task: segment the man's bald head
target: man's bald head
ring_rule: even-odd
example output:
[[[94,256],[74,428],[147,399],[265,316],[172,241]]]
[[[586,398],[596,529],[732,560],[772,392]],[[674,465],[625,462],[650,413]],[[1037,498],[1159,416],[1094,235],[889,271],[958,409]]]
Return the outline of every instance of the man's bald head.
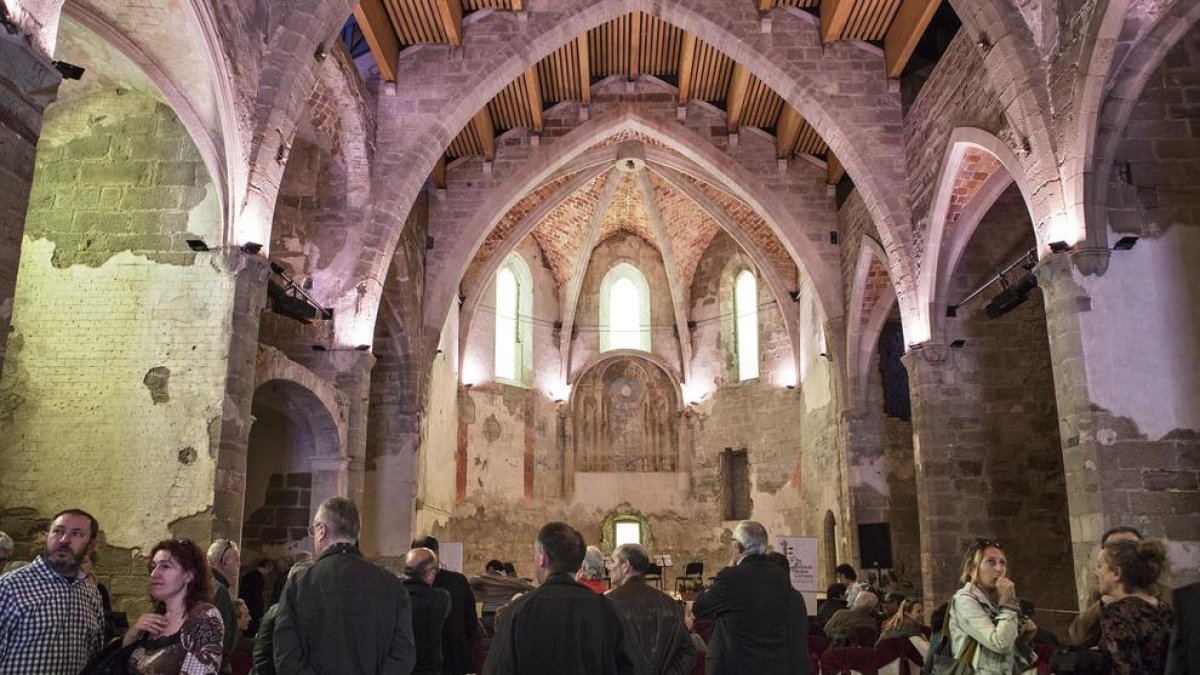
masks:
[[[411,550],[407,553],[405,560],[405,575],[411,578],[418,578],[427,584],[431,584],[439,568],[439,561],[436,553],[428,548],[419,547]]]

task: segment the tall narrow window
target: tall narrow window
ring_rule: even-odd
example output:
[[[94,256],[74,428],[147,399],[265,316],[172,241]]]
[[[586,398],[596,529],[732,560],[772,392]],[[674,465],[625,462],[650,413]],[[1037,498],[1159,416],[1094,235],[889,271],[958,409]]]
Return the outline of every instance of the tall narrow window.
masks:
[[[494,285],[495,293],[495,347],[494,374],[496,379],[512,384],[527,384],[532,355],[530,309],[532,304],[532,279],[528,267],[517,253],[512,253],[496,273]]]
[[[519,304],[519,288],[514,272],[506,266],[498,271],[495,284],[496,290],[495,362],[495,377],[502,379],[515,380],[517,376],[517,332]]]
[[[739,382],[759,377],[759,353],[757,295],[757,286],[754,274],[749,270],[744,270],[737,275],[735,282],[734,303],[736,317],[735,336]]]
[[[613,267],[606,275],[601,284],[600,322],[602,326],[600,337],[601,351],[624,349],[650,350],[650,299],[647,281],[640,271],[625,262]]]

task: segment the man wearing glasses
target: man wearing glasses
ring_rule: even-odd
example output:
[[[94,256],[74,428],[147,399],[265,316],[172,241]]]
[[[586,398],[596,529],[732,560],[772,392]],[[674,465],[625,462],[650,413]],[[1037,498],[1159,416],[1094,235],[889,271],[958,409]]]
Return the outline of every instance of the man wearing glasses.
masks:
[[[44,551],[29,565],[0,578],[0,674],[76,675],[101,647],[105,625],[101,599],[96,586],[88,582],[81,569],[82,562],[96,547],[99,527],[95,518],[81,510],[71,509],[55,514],[46,537]]]
[[[240,552],[236,544],[228,539],[218,538],[209,546],[207,556],[214,581],[214,604],[217,608],[224,624],[224,636],[222,646],[222,673],[232,673],[230,659],[237,643],[237,610],[232,598],[230,579],[238,579],[240,568]]]

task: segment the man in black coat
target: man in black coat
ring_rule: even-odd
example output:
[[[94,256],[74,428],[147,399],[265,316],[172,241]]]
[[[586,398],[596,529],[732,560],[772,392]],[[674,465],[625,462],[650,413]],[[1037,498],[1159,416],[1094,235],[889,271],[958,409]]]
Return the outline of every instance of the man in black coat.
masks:
[[[444,624],[451,610],[451,597],[445,589],[431,587],[438,573],[439,563],[436,554],[426,547],[410,550],[406,557],[404,585],[412,601],[413,634],[416,650],[416,663],[412,675],[440,675],[443,671],[442,634]]]
[[[708,675],[729,675],[747,673],[762,675],[807,674],[809,670],[806,645],[807,637],[794,617],[795,607],[788,573],[765,558],[768,536],[764,526],[754,521],[741,521],[733,531],[733,556],[732,565],[719,572],[710,589],[697,598],[693,606],[694,618],[713,620],[715,624],[712,638],[708,645],[706,668]]]
[[[1195,583],[1176,590],[1172,596],[1175,614],[1175,623],[1169,649],[1166,675],[1183,675],[1200,673],[1200,584]]]
[[[538,533],[535,546],[539,587],[511,603],[499,614],[496,630],[484,668],[484,675],[629,675],[635,672],[635,657],[618,611],[610,600],[577,583],[573,578],[584,558],[586,547],[578,531],[566,524],[556,522],[544,526]]]
[[[463,675],[476,672],[473,653],[481,638],[481,628],[476,608],[476,600],[466,575],[446,569],[439,569],[432,587],[445,589],[451,596],[451,612],[445,623],[442,636],[443,670],[444,675]],[[412,548],[426,548],[439,554],[439,541],[432,536],[426,536],[412,541]]]
[[[274,632],[274,657],[277,674],[287,675],[300,673],[326,675],[409,675],[415,663],[410,601],[404,586],[395,575],[367,561],[356,546],[360,524],[358,509],[351,500],[334,496],[321,504],[310,529],[318,555],[314,563],[287,583],[279,605]]]

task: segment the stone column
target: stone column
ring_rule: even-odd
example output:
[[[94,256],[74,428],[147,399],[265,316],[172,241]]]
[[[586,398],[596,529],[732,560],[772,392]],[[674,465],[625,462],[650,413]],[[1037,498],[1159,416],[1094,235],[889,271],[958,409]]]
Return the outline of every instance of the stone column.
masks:
[[[987,487],[983,474],[983,461],[986,450],[982,435],[981,413],[976,402],[964,399],[960,370],[955,363],[956,350],[941,344],[925,344],[913,348],[902,357],[910,382],[917,491],[920,520],[922,575],[925,598],[934,605],[947,600],[957,588],[962,549],[971,536],[988,536]]]
[[[1126,404],[1132,399],[1143,399],[1148,391],[1161,391],[1164,399],[1184,388],[1191,392],[1192,401],[1200,400],[1200,379],[1190,367],[1180,366],[1172,382],[1145,373],[1144,363],[1163,356],[1159,350],[1180,326],[1129,324],[1129,319],[1118,304],[1103,295],[1127,293],[1129,284],[1146,282],[1140,278],[1123,279],[1118,264],[1145,265],[1144,261],[1114,259],[1104,277],[1082,275],[1076,257],[1059,254],[1045,259],[1036,270],[1044,295],[1062,441],[1075,574],[1080,607],[1084,607],[1094,587],[1094,557],[1102,532],[1115,525],[1133,525],[1149,536],[1167,537],[1172,566],[1177,575],[1172,586],[1196,580],[1197,552],[1200,548],[1200,485],[1200,434],[1177,418],[1159,422],[1166,434],[1148,434],[1135,420],[1106,409],[1105,405]],[[1107,255],[1107,251],[1084,251],[1081,256]],[[1168,292],[1164,288],[1147,287],[1145,293]],[[1086,269],[1099,266],[1093,261],[1084,261]],[[1159,415],[1172,416],[1164,404]]]
[[[217,437],[218,457],[215,481],[213,538],[224,537],[239,541],[244,517],[247,451],[252,418],[252,407],[255,385],[259,327],[266,298],[268,267],[266,259],[233,249],[213,254],[213,264],[235,278],[234,302],[230,324],[223,412],[219,423],[210,428],[210,434]]]
[[[337,389],[347,395],[349,404],[346,447],[339,462],[313,463],[314,480],[313,493],[314,503],[334,495],[348,497],[361,507],[363,506],[368,415],[370,394],[371,372],[377,360],[368,350],[339,350],[316,352],[302,363],[315,373],[333,383]]]
[[[3,367],[29,196],[33,180],[36,148],[40,135],[45,107],[55,98],[61,77],[48,58],[35,50],[23,36],[0,31],[0,184],[3,188],[0,192],[0,337],[0,368]]]

